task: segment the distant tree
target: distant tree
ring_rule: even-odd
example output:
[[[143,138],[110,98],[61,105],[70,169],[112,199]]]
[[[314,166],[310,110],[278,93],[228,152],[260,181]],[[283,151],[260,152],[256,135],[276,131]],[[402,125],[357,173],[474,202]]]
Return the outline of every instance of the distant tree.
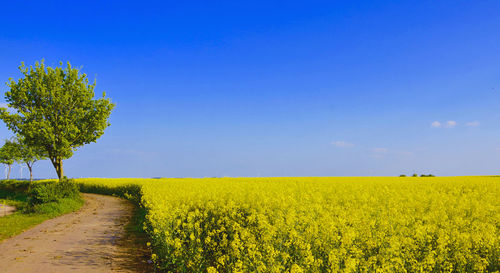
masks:
[[[40,160],[47,159],[47,153],[43,147],[33,146],[28,145],[23,137],[18,137],[14,142],[15,146],[16,144],[17,156],[16,156],[18,164],[26,164],[29,170],[30,174],[30,182],[34,181],[33,180],[33,166],[35,162]]]
[[[4,146],[0,147],[0,163],[3,164],[7,165],[8,169],[8,171],[6,177],[7,180],[10,179],[11,168],[13,163],[18,160],[18,154],[16,145],[13,141],[9,140],[5,140]]]
[[[406,175],[404,174],[402,174],[398,177],[406,177]]]
[[[416,173],[411,176],[413,177],[418,177],[418,173],[417,175]]]
[[[64,177],[63,160],[71,157],[77,148],[89,143],[94,142],[103,134],[105,129],[109,126],[108,119],[115,105],[103,94],[103,98],[95,99],[94,89],[96,84],[89,84],[86,74],[80,73],[79,69],[73,68],[68,61],[66,68],[62,68],[62,63],[56,68],[46,67],[43,61],[35,63],[35,67],[26,67],[23,62],[19,68],[23,76],[17,82],[10,78],[7,84],[11,90],[5,93],[5,98],[11,111],[0,107],[0,117],[12,131],[23,138],[25,143],[31,147],[42,147],[45,151],[56,171],[60,180]]]

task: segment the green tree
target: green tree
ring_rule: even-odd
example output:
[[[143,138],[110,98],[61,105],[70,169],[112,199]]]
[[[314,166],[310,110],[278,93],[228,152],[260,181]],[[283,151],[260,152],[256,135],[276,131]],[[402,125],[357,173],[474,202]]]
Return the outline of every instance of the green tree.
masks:
[[[115,105],[103,94],[103,98],[95,99],[94,89],[97,84],[89,84],[86,74],[80,73],[79,69],[71,67],[69,61],[64,69],[62,63],[57,67],[53,68],[46,66],[42,60],[33,66],[26,67],[23,62],[19,68],[23,76],[17,82],[10,78],[7,84],[11,89],[5,93],[5,98],[11,111],[0,107],[0,117],[13,132],[24,138],[25,143],[30,146],[43,148],[54,167],[60,180],[64,177],[63,160],[71,157],[77,148],[89,143],[94,142],[103,134],[105,129],[109,126],[108,119]]]
[[[10,175],[12,166],[13,163],[18,160],[18,151],[16,145],[13,141],[7,140],[6,139],[4,144],[0,149],[0,163],[3,164],[7,165],[8,169],[7,175],[6,178],[7,180],[10,179]]]
[[[30,182],[34,181],[33,180],[33,166],[36,161],[42,160],[47,158],[47,153],[42,147],[32,146],[28,145],[23,137],[18,137],[14,142],[16,146],[17,154],[16,159],[19,164],[26,164],[29,170],[30,174]]]

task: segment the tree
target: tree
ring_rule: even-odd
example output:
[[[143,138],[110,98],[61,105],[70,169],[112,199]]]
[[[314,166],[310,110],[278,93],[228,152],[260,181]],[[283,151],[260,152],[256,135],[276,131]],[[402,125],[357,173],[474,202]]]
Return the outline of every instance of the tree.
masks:
[[[29,170],[30,174],[30,182],[33,182],[33,166],[36,161],[42,160],[47,158],[46,151],[42,148],[44,147],[29,146],[23,137],[19,137],[13,142],[16,146],[17,155],[16,157],[19,164],[26,164]]]
[[[41,147],[53,165],[60,180],[64,177],[63,160],[71,157],[77,148],[89,143],[94,142],[103,134],[105,129],[109,126],[108,119],[115,105],[103,94],[102,98],[95,99],[94,89],[97,83],[89,84],[86,74],[80,73],[79,69],[71,67],[69,61],[64,69],[61,62],[58,67],[53,68],[45,66],[43,60],[28,68],[22,63],[19,69],[23,75],[17,82],[11,78],[7,84],[11,90],[5,93],[5,98],[11,111],[0,107],[0,117],[13,132],[24,138],[25,143],[31,147]]]
[[[3,164],[7,165],[8,169],[7,175],[6,178],[7,180],[10,179],[11,168],[13,163],[17,160],[18,160],[18,154],[16,148],[16,146],[14,142],[9,140],[5,140],[4,146],[0,147],[0,163]]]

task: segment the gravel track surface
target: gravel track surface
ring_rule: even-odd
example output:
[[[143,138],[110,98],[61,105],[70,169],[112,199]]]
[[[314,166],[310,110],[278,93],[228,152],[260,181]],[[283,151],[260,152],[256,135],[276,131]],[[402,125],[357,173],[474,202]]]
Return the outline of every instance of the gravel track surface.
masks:
[[[16,208],[12,206],[9,206],[4,204],[0,204],[0,217],[9,215],[15,212]]]
[[[130,222],[134,208],[130,202],[119,198],[93,194],[83,194],[86,203],[79,211],[48,220],[39,225],[32,228],[19,235],[5,240],[0,243],[0,272],[37,272],[42,273],[51,272],[153,272],[152,267],[146,262],[148,255],[143,245],[134,234],[127,232],[125,227]]]

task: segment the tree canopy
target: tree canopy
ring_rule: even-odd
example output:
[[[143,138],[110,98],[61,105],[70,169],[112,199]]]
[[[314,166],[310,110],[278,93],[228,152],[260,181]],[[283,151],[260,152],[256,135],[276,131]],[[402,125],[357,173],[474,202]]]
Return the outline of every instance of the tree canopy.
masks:
[[[94,142],[103,135],[105,129],[110,125],[108,119],[115,105],[103,93],[102,98],[96,99],[94,91],[96,83],[89,84],[86,74],[80,73],[79,69],[71,67],[69,61],[64,69],[62,62],[55,68],[46,66],[42,60],[33,66],[26,67],[23,62],[19,68],[23,76],[16,81],[11,78],[7,84],[11,89],[5,93],[5,98],[11,111],[0,107],[0,117],[13,132],[22,137],[25,144],[35,149],[43,149],[55,168],[60,180],[64,176],[62,160],[71,157],[77,148],[89,143]]]
[[[17,153],[16,157],[16,161],[20,164],[26,164],[29,170],[30,174],[30,181],[33,181],[33,166],[36,161],[42,160],[47,158],[47,153],[42,147],[38,146],[32,146],[28,145],[23,137],[19,137],[14,140],[15,148]]]
[[[9,179],[10,177],[11,167],[13,163],[19,159],[19,155],[16,143],[10,140],[5,140],[4,146],[0,147],[0,163],[3,164],[7,165],[8,169],[7,176],[6,178]]]

